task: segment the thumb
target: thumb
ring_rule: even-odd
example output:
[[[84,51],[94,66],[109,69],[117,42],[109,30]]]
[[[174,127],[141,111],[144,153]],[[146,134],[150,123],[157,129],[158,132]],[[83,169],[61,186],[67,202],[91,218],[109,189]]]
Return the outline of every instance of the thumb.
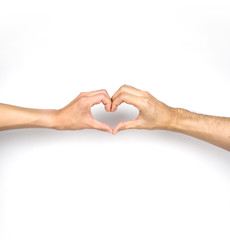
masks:
[[[92,128],[95,129],[96,129],[109,132],[109,133],[113,133],[113,130],[108,124],[100,122],[101,121],[93,120],[92,124]]]
[[[137,124],[137,120],[129,120],[131,121],[126,121],[118,123],[113,130],[113,134],[115,135],[118,131],[127,129],[131,129],[136,128]]]

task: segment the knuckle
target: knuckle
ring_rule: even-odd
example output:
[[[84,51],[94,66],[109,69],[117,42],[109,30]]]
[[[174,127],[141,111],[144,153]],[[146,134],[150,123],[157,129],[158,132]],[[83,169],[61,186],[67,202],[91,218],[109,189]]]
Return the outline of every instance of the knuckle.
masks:
[[[79,95],[79,97],[81,97],[86,93],[83,92],[82,91]]]
[[[145,105],[150,105],[151,104],[151,100],[149,98],[145,98],[144,101]]]
[[[105,98],[106,96],[106,94],[105,93],[101,93],[98,95],[102,98]]]
[[[117,95],[116,98],[121,98],[125,93],[124,89],[121,89]]]
[[[102,94],[107,94],[107,93],[106,89],[100,89],[102,90],[98,90],[98,94],[104,93]]]
[[[129,95],[126,93],[122,93],[122,97],[125,98]]]
[[[86,102],[87,98],[88,97],[82,96],[79,100],[80,105],[81,104]]]
[[[150,93],[148,91],[144,91],[144,95],[148,97],[149,95],[150,97]]]
[[[122,93],[121,93],[119,97],[120,99],[121,100],[126,99],[127,95],[128,94]]]
[[[120,89],[123,90],[124,90],[128,87],[127,86],[125,83],[124,85],[122,85]]]

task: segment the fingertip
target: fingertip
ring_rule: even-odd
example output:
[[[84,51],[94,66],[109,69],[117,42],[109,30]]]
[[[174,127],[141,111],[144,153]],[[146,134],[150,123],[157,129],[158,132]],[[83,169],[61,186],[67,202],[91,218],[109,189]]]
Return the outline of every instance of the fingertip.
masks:
[[[111,106],[112,105],[109,104],[105,105],[105,110],[108,112],[112,111],[111,110]]]
[[[108,131],[106,132],[112,133],[113,131],[113,130],[109,125],[98,121],[94,119],[93,120],[92,127],[95,129],[103,131]]]
[[[107,130],[107,132],[112,134],[113,133],[113,129],[108,125],[107,124],[103,124],[103,127],[106,132]],[[103,129],[102,128],[102,130],[103,130]]]
[[[113,130],[112,129],[108,129],[107,132],[113,134]]]
[[[120,128],[120,122],[119,124],[115,126],[113,130],[113,134],[116,135],[118,132]]]
[[[111,110],[111,112],[115,112],[117,108],[116,106],[112,105]]]
[[[119,130],[113,130],[112,134],[113,132],[113,135],[116,135],[118,131]]]

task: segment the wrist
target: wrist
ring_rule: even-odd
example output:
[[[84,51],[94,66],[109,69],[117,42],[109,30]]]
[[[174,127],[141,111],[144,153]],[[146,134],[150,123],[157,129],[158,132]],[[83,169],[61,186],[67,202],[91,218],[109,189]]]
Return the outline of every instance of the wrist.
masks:
[[[159,113],[160,119],[158,121],[154,121],[154,124],[153,122],[154,129],[165,130],[172,130],[176,128],[177,128],[178,122],[178,118],[179,114],[178,113],[179,109],[167,106],[168,105],[164,105],[162,109],[160,115]]]
[[[38,121],[38,127],[41,127],[53,129],[58,129],[57,112],[57,110],[41,110],[40,115],[40,117]]]
[[[183,131],[189,123],[191,116],[190,117],[191,113],[188,110],[180,108],[171,108],[171,111],[169,123],[167,127],[166,126],[166,130],[175,131],[179,132]]]

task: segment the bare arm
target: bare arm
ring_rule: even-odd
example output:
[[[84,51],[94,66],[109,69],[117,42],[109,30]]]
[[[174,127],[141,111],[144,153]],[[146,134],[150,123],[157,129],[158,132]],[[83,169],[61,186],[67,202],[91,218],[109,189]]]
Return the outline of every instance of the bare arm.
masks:
[[[36,109],[24,108],[11,105],[4,104],[0,104],[0,130],[4,130],[20,128],[41,127],[45,127],[50,128],[55,127],[54,124],[54,120],[55,110],[46,110]]]
[[[200,139],[230,151],[230,118],[223,117],[219,117],[206,115],[193,113],[188,111],[184,109],[174,109],[174,119],[173,117],[171,123],[168,127],[168,130],[174,131],[189,135]],[[167,125],[166,128],[167,130]]]
[[[133,105],[139,109],[139,114],[137,118],[133,120],[119,123],[114,129],[114,135],[120,130],[132,128],[141,129],[158,129],[174,131],[189,135],[200,139],[230,151],[230,118],[211,116],[193,113],[183,109],[170,107],[162,102],[161,102],[155,98],[148,92],[139,90],[130,86],[124,85],[112,96],[112,112],[116,110],[119,105],[123,102]]]
[[[97,90],[99,91],[88,92],[79,94],[73,101],[61,109],[57,110],[41,109],[24,108],[16,106],[4,104],[0,104],[0,130],[16,129],[23,128],[49,128],[61,130],[77,130],[84,129],[88,128],[101,130],[106,131],[112,133],[112,128],[106,124],[98,121],[93,118],[91,111],[91,107],[102,102],[105,106],[106,111],[110,111],[111,105],[111,100],[106,90]]]

